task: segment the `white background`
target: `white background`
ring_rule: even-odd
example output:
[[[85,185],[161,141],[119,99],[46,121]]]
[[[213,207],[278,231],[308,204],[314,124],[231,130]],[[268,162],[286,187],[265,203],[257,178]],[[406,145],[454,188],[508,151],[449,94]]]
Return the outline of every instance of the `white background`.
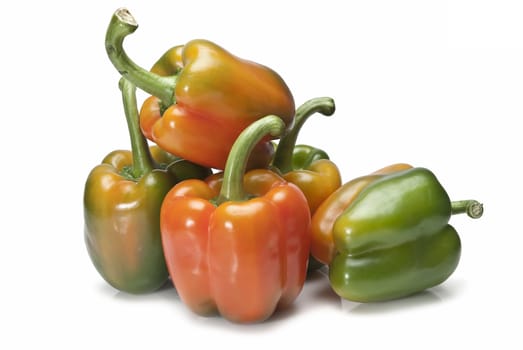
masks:
[[[3,204],[0,239],[0,348],[135,349],[227,347],[261,349],[277,346],[361,349],[382,347],[408,349],[472,348],[483,345],[500,349],[522,349],[521,322],[523,311],[521,199],[523,195],[521,123],[523,111],[523,8],[518,1],[499,0],[409,1],[210,1],[130,1],[70,2],[46,1],[3,2],[0,6],[1,60],[0,70],[1,108],[1,199]],[[148,68],[166,49],[194,38],[209,38],[238,56],[268,65],[287,81],[298,105],[311,97],[332,96],[338,107],[333,117],[311,117],[298,140],[325,149],[339,166],[345,181],[397,161],[432,168],[453,199],[475,198],[485,203],[485,215],[479,221],[455,216],[451,221],[461,235],[463,250],[461,262],[454,274],[443,284],[411,298],[376,304],[344,303],[330,291],[327,278],[319,272],[308,282],[291,310],[278,314],[264,324],[238,326],[219,318],[200,318],[187,310],[171,287],[148,296],[132,296],[120,293],[105,284],[89,261],[83,241],[82,194],[87,173],[111,150],[130,147],[117,83],[119,76],[104,52],[104,33],[113,11],[122,6],[128,7],[141,26],[124,43],[134,61]]]

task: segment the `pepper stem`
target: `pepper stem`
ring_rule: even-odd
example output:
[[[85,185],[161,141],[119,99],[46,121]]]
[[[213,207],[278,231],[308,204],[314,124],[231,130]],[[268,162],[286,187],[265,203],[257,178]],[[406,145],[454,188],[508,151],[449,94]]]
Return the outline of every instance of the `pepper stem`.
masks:
[[[273,162],[273,165],[283,173],[287,173],[292,170],[292,160],[293,152],[300,130],[309,116],[317,112],[321,113],[325,116],[331,116],[335,110],[335,104],[333,99],[328,97],[320,97],[311,99],[302,104],[296,111],[294,122],[291,128],[279,141]]]
[[[119,87],[122,93],[123,104],[130,137],[133,160],[133,164],[131,168],[127,170],[127,174],[134,179],[138,179],[154,169],[152,157],[146,140],[141,131],[139,124],[139,115],[136,96],[136,86],[125,78],[121,78],[119,82]]]
[[[136,20],[126,8],[120,8],[115,11],[112,17],[106,32],[105,43],[106,51],[112,63],[122,76],[144,91],[159,98],[164,105],[170,105],[174,103],[174,89],[176,85],[177,76],[163,77],[142,68],[132,61],[128,56],[123,48],[123,41],[126,36],[134,32],[138,27]]]
[[[216,202],[218,204],[228,201],[239,201],[244,200],[248,197],[244,190],[243,183],[243,179],[246,167],[246,164],[252,150],[261,139],[268,134],[274,137],[280,136],[283,132],[285,128],[285,124],[282,119],[274,115],[268,115],[254,122],[244,129],[233,144],[226,162],[221,190]]]
[[[459,201],[451,201],[451,212],[453,215],[456,214],[466,213],[470,217],[476,219],[481,217],[483,213],[483,204],[475,200],[463,200]]]

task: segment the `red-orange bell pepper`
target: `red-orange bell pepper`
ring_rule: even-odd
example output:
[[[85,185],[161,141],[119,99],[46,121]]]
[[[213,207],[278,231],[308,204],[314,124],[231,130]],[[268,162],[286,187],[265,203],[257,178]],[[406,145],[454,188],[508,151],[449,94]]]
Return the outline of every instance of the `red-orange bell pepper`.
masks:
[[[126,9],[119,9],[112,18],[106,36],[106,50],[111,61],[119,72],[138,87],[153,96],[146,100],[141,110],[141,127],[144,134],[163,149],[178,156],[198,164],[219,169],[223,169],[231,147],[241,131],[254,121],[270,114],[278,115],[287,126],[292,123],[295,111],[294,99],[287,85],[277,73],[265,66],[236,57],[214,43],[204,40],[192,40],[181,48],[175,47],[167,52],[155,65],[152,71],[145,70],[134,63],[126,54],[122,46],[125,37],[136,30],[137,25],[134,19]],[[267,137],[260,144],[253,155],[255,166],[266,166],[270,160],[272,148]]]
[[[306,277],[307,264],[310,248],[310,212],[304,195],[297,187],[270,170],[253,170],[244,175],[246,160],[254,145],[269,132],[274,136],[280,135],[285,126],[282,120],[275,116],[268,116],[255,122],[243,131],[234,145],[227,162],[222,182],[213,181],[216,177],[211,177],[209,183],[199,180],[186,180],[175,186],[164,199],[160,216],[162,239],[168,269],[180,298],[194,312],[205,315],[217,312],[230,321],[242,323],[263,321],[272,315],[277,308],[291,304],[301,291]]]

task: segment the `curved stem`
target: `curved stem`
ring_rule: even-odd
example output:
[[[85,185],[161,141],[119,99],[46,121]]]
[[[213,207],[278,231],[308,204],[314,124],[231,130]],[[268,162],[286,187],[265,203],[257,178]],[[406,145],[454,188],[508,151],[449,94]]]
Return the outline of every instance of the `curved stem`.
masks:
[[[283,173],[287,173],[292,170],[292,160],[293,150],[296,144],[297,138],[301,128],[304,124],[308,117],[317,112],[321,113],[325,116],[331,116],[335,110],[335,104],[333,99],[328,97],[321,97],[308,100],[297,109],[292,128],[280,139],[274,158],[273,165]]]
[[[283,132],[285,128],[285,124],[282,119],[274,115],[269,115],[256,121],[243,130],[236,140],[232,147],[226,162],[223,178],[222,188],[216,202],[218,204],[228,201],[240,201],[248,198],[243,187],[243,179],[247,161],[253,148],[262,138],[268,134],[274,137],[280,136]]]
[[[459,201],[451,201],[451,212],[453,215],[456,214],[466,213],[470,217],[476,219],[481,217],[483,213],[483,204],[475,200],[463,200]]]
[[[177,78],[176,76],[163,77],[142,68],[132,61],[127,55],[123,48],[123,41],[126,36],[134,32],[138,27],[137,22],[128,10],[124,8],[119,8],[113,15],[107,30],[105,40],[105,45],[106,51],[112,63],[122,76],[130,81],[138,87],[146,92],[159,98],[164,104],[169,105],[174,103],[174,90]]]
[[[138,179],[147,173],[153,170],[153,161],[146,138],[142,134],[139,124],[139,115],[136,96],[136,86],[125,78],[121,78],[119,82],[119,87],[122,93],[123,104],[130,137],[133,160],[133,165],[130,170],[130,174],[134,179]]]

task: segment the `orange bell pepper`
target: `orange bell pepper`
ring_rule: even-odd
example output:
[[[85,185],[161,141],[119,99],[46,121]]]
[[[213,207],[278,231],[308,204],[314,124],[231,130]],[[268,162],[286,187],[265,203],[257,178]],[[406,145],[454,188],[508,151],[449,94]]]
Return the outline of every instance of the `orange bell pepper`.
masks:
[[[260,322],[270,317],[277,308],[291,304],[301,292],[305,280],[310,247],[310,213],[305,196],[295,185],[287,182],[277,174],[267,169],[252,170],[244,175],[246,160],[254,145],[269,132],[274,136],[280,135],[285,126],[282,120],[275,116],[268,116],[255,122],[243,131],[233,146],[221,181],[217,181],[216,176],[211,176],[208,182],[197,180],[188,180],[180,182],[167,194],[162,205],[160,218],[162,239],[168,269],[181,300],[193,311],[204,316],[217,312],[230,321],[241,323]]]
[[[242,130],[255,121],[269,114],[278,115],[287,126],[292,123],[295,111],[294,99],[287,85],[279,75],[268,67],[237,57],[215,44],[206,40],[193,40],[181,47],[175,47],[168,51],[155,65],[151,71],[141,68],[127,56],[122,46],[125,37],[136,30],[138,24],[126,9],[119,9],[114,15],[109,25],[106,36],[106,50],[111,61],[120,73],[137,86],[152,96],[145,101],[140,113],[140,123],[144,135],[163,149],[173,154],[198,164],[218,169],[223,169],[232,145]],[[269,136],[253,151],[254,166],[266,166],[272,157]]]

